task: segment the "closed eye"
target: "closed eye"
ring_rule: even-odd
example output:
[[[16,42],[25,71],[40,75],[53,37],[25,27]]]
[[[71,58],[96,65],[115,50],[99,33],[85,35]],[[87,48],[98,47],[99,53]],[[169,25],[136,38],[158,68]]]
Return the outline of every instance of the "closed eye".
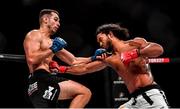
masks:
[[[54,17],[54,19],[57,23],[58,20],[59,23],[59,18],[58,17]]]

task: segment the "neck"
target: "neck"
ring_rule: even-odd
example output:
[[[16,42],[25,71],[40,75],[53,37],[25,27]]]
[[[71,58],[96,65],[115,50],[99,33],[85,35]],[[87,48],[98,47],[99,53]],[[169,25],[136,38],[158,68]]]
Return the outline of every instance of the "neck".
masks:
[[[51,35],[51,33],[48,27],[46,26],[42,26],[44,25],[40,26],[40,30],[39,28],[40,31],[43,35],[44,36],[49,38]]]
[[[123,40],[120,40],[116,38],[113,38],[112,41],[113,52],[116,52],[120,51],[120,50],[123,45],[121,44],[124,44]]]

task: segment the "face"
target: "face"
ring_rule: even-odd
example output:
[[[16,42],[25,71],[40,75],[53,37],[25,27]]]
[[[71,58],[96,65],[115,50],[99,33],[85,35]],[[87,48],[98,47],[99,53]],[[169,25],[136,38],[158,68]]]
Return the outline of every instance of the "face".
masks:
[[[97,42],[99,43],[100,47],[107,49],[109,49],[109,48],[111,44],[111,42],[108,36],[109,35],[107,35],[103,33],[99,33],[97,36]]]
[[[49,18],[48,22],[47,23],[48,28],[53,32],[51,33],[54,33],[59,29],[60,25],[60,19],[58,15],[56,13],[52,12],[50,17]]]

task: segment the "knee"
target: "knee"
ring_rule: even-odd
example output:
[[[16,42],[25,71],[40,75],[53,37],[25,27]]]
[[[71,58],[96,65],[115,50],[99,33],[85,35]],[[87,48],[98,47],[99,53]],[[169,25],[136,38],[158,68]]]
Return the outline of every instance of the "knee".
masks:
[[[88,88],[86,90],[86,95],[89,97],[87,98],[91,98],[92,94],[91,90]]]
[[[84,96],[88,99],[90,99],[92,95],[92,93],[90,89],[89,88],[85,88],[83,91]]]

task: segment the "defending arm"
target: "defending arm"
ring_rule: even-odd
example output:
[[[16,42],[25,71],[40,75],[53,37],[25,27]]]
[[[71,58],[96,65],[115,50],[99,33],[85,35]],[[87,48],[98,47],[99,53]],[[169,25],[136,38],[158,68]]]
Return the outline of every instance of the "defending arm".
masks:
[[[126,65],[128,65],[130,61],[140,56],[145,57],[156,57],[160,56],[163,52],[163,50],[162,46],[156,43],[151,42],[147,42],[144,38],[136,37],[138,38],[135,38],[132,40],[127,41],[128,44],[129,42],[129,45],[134,46],[137,48],[129,51],[126,51],[122,53],[121,54],[121,58],[122,62]]]
[[[71,53],[68,51],[64,49],[61,50],[55,53],[57,57],[66,63],[70,65],[72,65],[85,64],[93,61],[100,58],[102,56],[99,56],[105,52],[104,50],[106,49],[97,49],[94,55],[90,57],[76,57]]]
[[[58,52],[60,50],[62,50],[66,45],[67,47],[67,45],[66,41],[59,37],[57,37],[53,39],[53,42],[51,47],[50,48],[54,54],[55,53]]]

